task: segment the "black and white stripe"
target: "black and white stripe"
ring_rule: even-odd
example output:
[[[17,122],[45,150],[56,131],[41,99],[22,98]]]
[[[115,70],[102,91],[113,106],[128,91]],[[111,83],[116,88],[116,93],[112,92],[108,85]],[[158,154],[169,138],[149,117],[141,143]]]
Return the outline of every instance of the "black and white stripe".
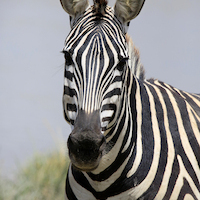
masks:
[[[125,36],[123,25],[116,17],[113,10],[107,6],[104,15],[98,16],[92,7],[88,8],[85,13],[73,22],[71,31],[68,36],[63,50],[66,60],[63,102],[65,118],[73,126],[79,111],[82,110],[88,114],[99,111],[101,122],[101,131],[106,140],[106,150],[97,168],[90,172],[82,172],[70,165],[66,183],[66,191],[67,199],[72,200],[78,199],[85,200],[101,199],[114,200],[133,200],[138,199],[149,200],[154,199],[159,200],[200,199],[200,96],[184,92],[157,80],[145,80],[143,69],[140,63],[136,50],[128,48],[129,42]]]
[[[102,124],[107,124],[108,119],[115,118],[112,113],[116,113],[116,108],[115,104],[107,103],[108,102],[116,101],[121,92],[121,84],[122,84],[120,68],[121,62],[123,65],[125,60],[128,56],[127,55],[125,43],[125,37],[121,30],[120,23],[115,19],[116,23],[113,24],[114,15],[110,8],[108,8],[104,18],[97,21],[97,16],[92,12],[92,8],[88,8],[83,19],[73,26],[72,30],[66,40],[66,44],[63,52],[65,53],[66,61],[65,79],[64,83],[65,87],[64,96],[64,107],[67,112],[65,112],[67,121],[71,121],[73,123],[76,117],[78,108],[84,110],[88,113],[90,113],[101,108],[102,114]],[[107,109],[110,114],[108,118],[107,111],[105,115],[104,113]],[[115,86],[119,85],[118,88]]]

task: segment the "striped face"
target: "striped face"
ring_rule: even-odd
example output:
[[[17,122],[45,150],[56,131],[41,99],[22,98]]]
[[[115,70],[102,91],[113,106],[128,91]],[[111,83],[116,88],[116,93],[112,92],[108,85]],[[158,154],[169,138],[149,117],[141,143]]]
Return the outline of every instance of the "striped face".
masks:
[[[104,131],[113,125],[117,118],[120,107],[120,97],[123,91],[123,89],[126,67],[128,56],[126,49],[126,43],[125,36],[122,25],[114,15],[113,11],[110,7],[106,7],[105,11],[105,15],[101,16],[97,14],[93,11],[93,7],[87,9],[83,16],[72,23],[72,29],[67,38],[63,52],[66,60],[65,69],[64,89],[63,102],[65,118],[74,127],[79,110],[89,115],[93,113],[99,113],[101,131]]]

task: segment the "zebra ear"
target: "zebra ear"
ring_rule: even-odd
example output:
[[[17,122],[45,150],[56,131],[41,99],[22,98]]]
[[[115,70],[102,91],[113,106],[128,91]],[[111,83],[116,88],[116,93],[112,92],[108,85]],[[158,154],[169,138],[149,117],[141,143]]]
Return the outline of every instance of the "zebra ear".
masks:
[[[89,5],[89,4],[88,0],[60,0],[61,4],[63,8],[70,16],[75,17],[78,15],[81,15],[83,12],[84,14],[84,12]]]
[[[114,8],[115,10],[115,15],[125,23],[130,21],[136,17],[140,12],[142,8],[145,1],[146,0],[117,0]]]

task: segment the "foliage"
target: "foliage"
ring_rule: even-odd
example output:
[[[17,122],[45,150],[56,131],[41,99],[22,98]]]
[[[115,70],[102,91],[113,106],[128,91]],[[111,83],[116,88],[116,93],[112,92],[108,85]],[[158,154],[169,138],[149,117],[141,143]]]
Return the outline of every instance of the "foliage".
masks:
[[[47,155],[37,154],[22,168],[19,170],[14,179],[15,180],[11,180],[0,178],[0,200],[59,200],[63,200],[65,195],[65,182],[69,161],[64,153],[60,152],[54,152]]]

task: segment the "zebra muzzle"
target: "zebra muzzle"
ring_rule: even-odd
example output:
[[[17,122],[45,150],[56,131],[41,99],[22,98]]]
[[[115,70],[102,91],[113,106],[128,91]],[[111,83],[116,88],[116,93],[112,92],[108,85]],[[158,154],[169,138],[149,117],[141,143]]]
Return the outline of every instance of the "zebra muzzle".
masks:
[[[75,126],[68,139],[67,146],[68,144],[69,155],[72,165],[79,170],[84,171],[91,171],[97,168],[102,157],[105,147],[106,141],[105,143],[105,138],[101,132],[100,125],[100,121],[99,112],[96,112],[91,114],[87,114],[81,110],[79,113],[75,122]]]

